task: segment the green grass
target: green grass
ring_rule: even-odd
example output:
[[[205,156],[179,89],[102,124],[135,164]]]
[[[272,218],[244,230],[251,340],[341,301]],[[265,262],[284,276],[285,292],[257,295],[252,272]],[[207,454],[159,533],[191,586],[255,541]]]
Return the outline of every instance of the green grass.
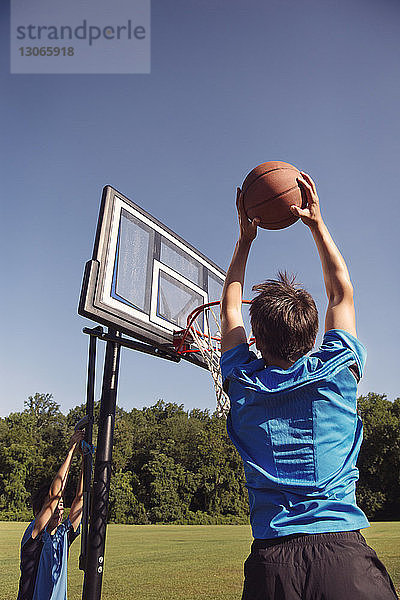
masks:
[[[107,531],[106,557],[102,596],[104,600],[238,600],[241,596],[243,563],[249,551],[251,536],[249,526],[141,526],[109,525]],[[19,545],[26,523],[0,522],[0,600],[11,600],[17,596],[19,572]],[[396,588],[400,590],[400,522],[375,523],[363,533],[369,544],[375,549],[394,580]],[[77,569],[79,549],[79,538],[71,547],[69,566],[69,600],[81,600],[83,573]]]

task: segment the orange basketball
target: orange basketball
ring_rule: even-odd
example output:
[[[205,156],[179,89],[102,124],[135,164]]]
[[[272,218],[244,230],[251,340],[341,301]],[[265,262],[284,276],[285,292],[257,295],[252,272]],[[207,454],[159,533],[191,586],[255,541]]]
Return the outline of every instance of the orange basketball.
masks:
[[[296,205],[303,208],[307,205],[296,179],[300,174],[299,170],[291,164],[280,161],[270,161],[255,167],[246,177],[242,185],[244,208],[249,219],[260,218],[260,227],[273,230],[286,228],[296,222],[299,218],[290,211],[290,205]]]

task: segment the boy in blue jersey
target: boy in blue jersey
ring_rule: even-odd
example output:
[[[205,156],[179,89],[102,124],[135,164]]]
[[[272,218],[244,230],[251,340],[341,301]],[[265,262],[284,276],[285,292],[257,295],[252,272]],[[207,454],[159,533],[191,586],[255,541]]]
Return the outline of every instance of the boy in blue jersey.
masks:
[[[366,352],[356,335],[353,289],[345,262],[333,241],[321,216],[315,184],[307,174],[301,173],[298,182],[307,199],[307,208],[290,207],[311,231],[320,256],[328,302],[325,320],[325,333],[321,347],[308,355],[314,345],[318,328],[318,314],[314,301],[308,292],[295,284],[294,279],[280,272],[278,280],[270,280],[253,288],[258,294],[250,305],[251,324],[261,359],[249,350],[241,312],[243,283],[249,250],[257,234],[259,219],[247,220],[240,188],[237,194],[240,234],[227,275],[221,301],[221,368],[224,387],[229,396],[231,406],[227,421],[228,434],[242,457],[249,497],[251,527],[254,539],[250,555],[245,563],[245,579],[242,600],[393,600],[397,596],[387,571],[374,552],[366,543],[359,530],[370,525],[355,499],[355,484],[358,478],[356,462],[362,439],[362,425],[357,413],[357,383],[363,372]]]
[[[69,546],[79,534],[79,526],[82,518],[83,500],[83,473],[82,468],[78,482],[75,496],[67,519],[63,522],[63,495],[74,454],[80,449],[84,435],[84,431],[77,431],[72,435],[67,455],[50,486],[42,486],[32,498],[33,510],[35,518],[26,529],[21,542],[21,574],[17,600],[67,600],[67,563]]]

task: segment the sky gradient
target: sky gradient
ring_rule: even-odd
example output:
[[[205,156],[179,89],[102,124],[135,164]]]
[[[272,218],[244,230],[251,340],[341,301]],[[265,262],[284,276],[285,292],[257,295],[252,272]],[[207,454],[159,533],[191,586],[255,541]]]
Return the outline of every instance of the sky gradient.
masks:
[[[91,257],[102,187],[110,183],[226,270],[239,232],[234,207],[235,189],[255,165],[270,160],[285,160],[310,173],[317,183],[323,216],[349,267],[355,291],[358,336],[368,350],[367,367],[358,391],[384,393],[392,400],[400,394],[397,360],[399,286],[398,267],[398,183],[400,142],[399,3],[389,0],[318,1],[314,0],[224,1],[161,0],[152,2],[152,62],[150,75],[9,75],[9,13],[6,2],[1,6],[1,131],[2,203],[1,260],[3,277],[1,369],[2,373],[1,416],[23,409],[24,399],[36,393],[52,393],[64,412],[85,400],[88,341],[81,328],[93,324],[76,313],[85,262]],[[150,405],[159,400],[214,410],[215,402],[210,375],[188,364],[174,364],[122,349],[118,403],[125,409]],[[322,318],[326,303],[319,260],[309,232],[301,222],[281,232],[261,230],[250,254],[245,293],[250,298],[252,284],[274,276],[279,268],[293,271],[315,298]],[[98,378],[100,385],[103,351],[99,351]]]

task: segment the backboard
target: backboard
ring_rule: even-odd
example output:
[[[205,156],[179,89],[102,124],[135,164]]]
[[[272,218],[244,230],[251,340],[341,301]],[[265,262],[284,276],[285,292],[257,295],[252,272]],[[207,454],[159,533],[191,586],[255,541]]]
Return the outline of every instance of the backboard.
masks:
[[[220,299],[225,276],[225,272],[184,240],[111,186],[105,186],[103,193],[92,260],[86,263],[78,313],[95,321],[156,347],[173,349],[173,331],[186,328],[186,318],[193,309],[202,304]],[[184,357],[193,362],[190,356]]]

